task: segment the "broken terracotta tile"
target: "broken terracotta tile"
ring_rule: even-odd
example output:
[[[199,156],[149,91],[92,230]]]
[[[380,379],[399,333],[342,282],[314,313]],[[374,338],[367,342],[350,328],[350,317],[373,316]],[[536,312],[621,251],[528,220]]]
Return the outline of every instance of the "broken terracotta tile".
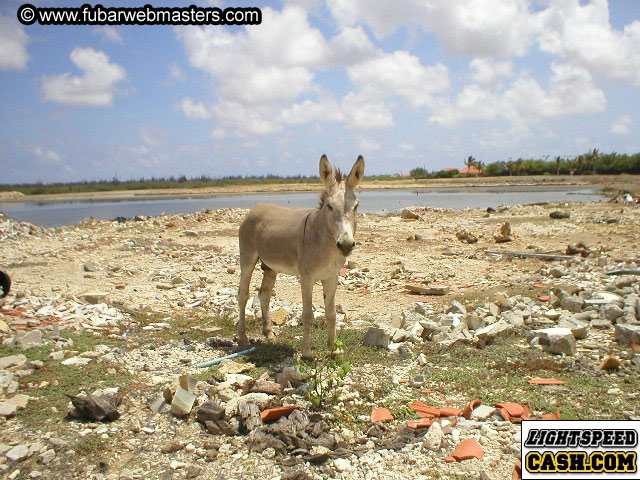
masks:
[[[543,302],[548,302],[550,300],[550,296],[548,295],[540,295],[539,297],[538,295],[538,300],[539,300]]]
[[[481,405],[481,401],[478,399],[476,399],[471,402],[463,409],[462,414],[466,419],[470,419],[472,413],[474,409]]]
[[[461,409],[449,407],[443,407],[439,409],[439,416],[445,417],[452,416],[459,416],[461,415],[463,411]]]
[[[371,421],[375,423],[376,422],[386,421],[393,420],[394,418],[390,411],[386,408],[379,408],[377,409],[373,409],[371,413]]]
[[[519,460],[514,464],[514,469],[512,475],[512,480],[521,480],[521,461]]]
[[[296,409],[301,408],[297,406],[290,406],[288,407],[283,407],[268,409],[263,410],[260,414],[261,418],[263,422],[268,422],[277,420],[283,416],[287,416]]]
[[[559,410],[551,414],[543,414],[542,417],[543,420],[560,420],[561,418]]]
[[[601,370],[606,370],[618,368],[621,364],[620,360],[616,357],[610,355],[605,358],[605,359],[601,365]]]
[[[536,378],[538,377],[528,380],[528,383],[532,384],[541,385],[562,385],[566,383],[566,382],[561,380],[550,378]]]
[[[536,282],[535,284],[534,282],[534,287],[541,288],[545,288],[545,285],[540,282]]]
[[[409,382],[409,380],[407,379],[403,379],[399,380],[399,383],[401,384],[405,384]]]
[[[440,412],[439,408],[426,405],[424,402],[417,400],[407,406],[412,409],[418,413],[418,414],[424,418],[434,418],[439,416]]]
[[[406,424],[408,428],[415,429],[426,428],[431,426],[434,420],[432,419],[422,418],[424,419],[416,420],[409,420]]]
[[[461,441],[455,449],[451,456],[444,458],[444,461],[450,462],[457,461],[474,458],[483,458],[484,452],[479,443],[474,439],[472,438]]]
[[[521,404],[515,403],[498,403],[493,405],[494,407],[506,410],[506,411],[510,417],[522,417],[524,413],[524,410]]]
[[[430,394],[435,393],[435,390],[429,389],[425,389],[420,391],[421,394]]]
[[[516,403],[510,402],[505,403],[500,403],[494,404],[499,414],[506,420],[510,421],[514,423],[520,423],[524,419],[531,416],[531,411],[527,405],[523,405]]]
[[[637,343],[632,340],[630,340],[629,343],[633,351],[634,350],[636,352],[640,352],[640,344]]]

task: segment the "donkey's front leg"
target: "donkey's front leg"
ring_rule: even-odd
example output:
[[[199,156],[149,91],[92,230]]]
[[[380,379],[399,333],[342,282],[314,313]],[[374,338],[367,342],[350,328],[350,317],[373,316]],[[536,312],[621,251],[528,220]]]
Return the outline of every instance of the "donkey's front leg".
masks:
[[[302,356],[304,360],[313,360],[314,358],[311,351],[311,331],[314,319],[313,312],[312,296],[314,283],[312,279],[308,278],[301,278],[301,284],[303,304],[302,320],[303,324]]]
[[[325,318],[327,326],[327,345],[333,355],[339,355],[343,353],[342,351],[334,350],[335,346],[336,330],[336,318],[335,297],[338,280],[336,276],[322,281],[324,298],[325,312]]]

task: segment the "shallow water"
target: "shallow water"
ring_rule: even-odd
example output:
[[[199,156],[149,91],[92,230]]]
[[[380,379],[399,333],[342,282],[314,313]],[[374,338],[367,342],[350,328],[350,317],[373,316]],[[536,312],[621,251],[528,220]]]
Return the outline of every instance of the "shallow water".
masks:
[[[318,206],[318,193],[303,193],[254,194],[244,195],[218,195],[190,197],[172,197],[164,199],[114,200],[105,201],[97,200],[38,202],[0,202],[0,210],[15,219],[45,226],[54,227],[73,224],[87,217],[99,219],[113,219],[117,217],[154,216],[165,214],[187,214],[206,209],[233,208],[250,208],[262,201],[295,208],[308,208]],[[365,213],[396,209],[412,205],[428,207],[445,207],[455,209],[470,207],[490,207],[541,202],[590,201],[605,199],[596,190],[578,186],[501,186],[496,188],[436,189],[371,190],[358,192],[360,203],[359,212]]]

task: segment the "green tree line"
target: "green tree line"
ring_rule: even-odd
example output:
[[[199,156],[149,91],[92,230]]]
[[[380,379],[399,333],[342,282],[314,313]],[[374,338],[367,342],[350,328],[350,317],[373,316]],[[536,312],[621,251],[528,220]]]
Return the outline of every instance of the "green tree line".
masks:
[[[476,160],[471,156],[464,160],[465,167],[475,166],[481,169],[483,176],[549,175],[567,175],[573,173],[577,175],[604,174],[640,174],[640,153],[632,154],[622,154],[614,152],[606,153],[599,152],[597,148],[586,153],[573,157],[556,156],[552,158],[519,158],[515,160],[499,161],[485,164]],[[445,170],[429,172],[424,168],[418,167],[410,171],[412,178],[447,178],[464,176],[456,170]]]
[[[111,180],[85,180],[74,182],[66,182],[46,183],[40,182],[29,184],[0,184],[0,192],[7,191],[17,191],[27,195],[70,193],[80,193],[110,191],[160,189],[171,189],[176,188],[193,189],[234,185],[288,184],[309,184],[320,183],[319,177],[298,175],[284,177],[270,174],[263,176],[228,176],[220,178],[212,178],[206,175],[202,175],[188,179],[185,175],[156,178],[158,177],[122,180],[115,177]],[[366,181],[381,180],[401,180],[402,178],[385,175],[364,177]]]

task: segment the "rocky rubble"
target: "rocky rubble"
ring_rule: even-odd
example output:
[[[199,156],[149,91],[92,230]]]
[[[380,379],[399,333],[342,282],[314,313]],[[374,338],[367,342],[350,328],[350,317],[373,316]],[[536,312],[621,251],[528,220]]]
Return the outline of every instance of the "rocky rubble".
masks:
[[[87,221],[57,230],[31,228],[8,219],[12,234],[2,229],[0,252],[16,284],[0,309],[0,332],[10,355],[0,356],[0,421],[4,426],[0,441],[0,470],[6,475],[50,478],[63,469],[67,478],[226,478],[430,478],[435,471],[445,478],[510,478],[514,462],[519,456],[520,426],[507,420],[494,405],[476,405],[468,418],[460,415],[414,429],[399,415],[411,400],[435,403],[431,382],[433,371],[456,366],[435,366],[429,355],[432,347],[473,352],[506,341],[561,361],[578,372],[620,380],[621,384],[639,375],[640,360],[632,345],[640,343],[638,275],[607,275],[612,271],[637,269],[633,248],[640,216],[634,206],[595,205],[584,206],[516,206],[487,213],[483,210],[411,209],[386,216],[366,215],[359,222],[361,243],[340,275],[338,327],[361,330],[360,339],[390,361],[384,366],[356,362],[338,390],[337,403],[317,413],[308,400],[309,381],[297,369],[291,357],[262,374],[244,358],[224,362],[212,374],[202,375],[196,364],[227,353],[232,338],[217,339],[222,329],[215,318],[236,318],[238,265],[236,229],[245,211],[229,210],[111,222]],[[51,422],[33,431],[21,415],[47,403],[41,393],[46,387],[33,381],[39,369],[63,368],[79,372],[91,366],[128,374],[134,380],[129,388],[108,392],[117,385],[66,392],[82,405],[110,397],[118,414],[105,415],[108,404],[92,419],[64,419],[73,408],[51,410]],[[298,281],[280,276],[271,306],[276,332],[299,327],[301,308]],[[568,245],[582,245],[589,254],[555,262],[485,254],[483,249],[496,248],[493,232],[509,221],[510,250],[562,254]],[[443,462],[463,441],[472,439],[482,448],[483,457],[451,463]],[[105,341],[82,351],[64,334],[71,331],[87,333]],[[373,423],[369,412],[388,403],[395,419]],[[105,442],[95,458],[82,456],[78,442]],[[440,384],[438,390],[460,408],[472,401]],[[259,300],[254,295],[247,306],[247,318],[255,324],[260,318]],[[323,318],[321,288],[314,295],[316,319]],[[608,396],[619,398],[634,395],[612,385]],[[51,352],[41,360],[28,360],[43,348]],[[572,212],[569,217],[548,216],[559,209]],[[214,341],[192,340],[196,333],[212,337]],[[638,410],[620,413],[622,419],[639,415]],[[349,422],[337,420],[350,411],[355,412]],[[586,231],[600,232],[587,239],[578,238]],[[118,347],[107,346],[107,339],[124,342]],[[259,285],[260,273],[254,273],[253,289]],[[613,228],[623,240],[608,238]],[[386,383],[393,385],[389,392],[379,388]]]

